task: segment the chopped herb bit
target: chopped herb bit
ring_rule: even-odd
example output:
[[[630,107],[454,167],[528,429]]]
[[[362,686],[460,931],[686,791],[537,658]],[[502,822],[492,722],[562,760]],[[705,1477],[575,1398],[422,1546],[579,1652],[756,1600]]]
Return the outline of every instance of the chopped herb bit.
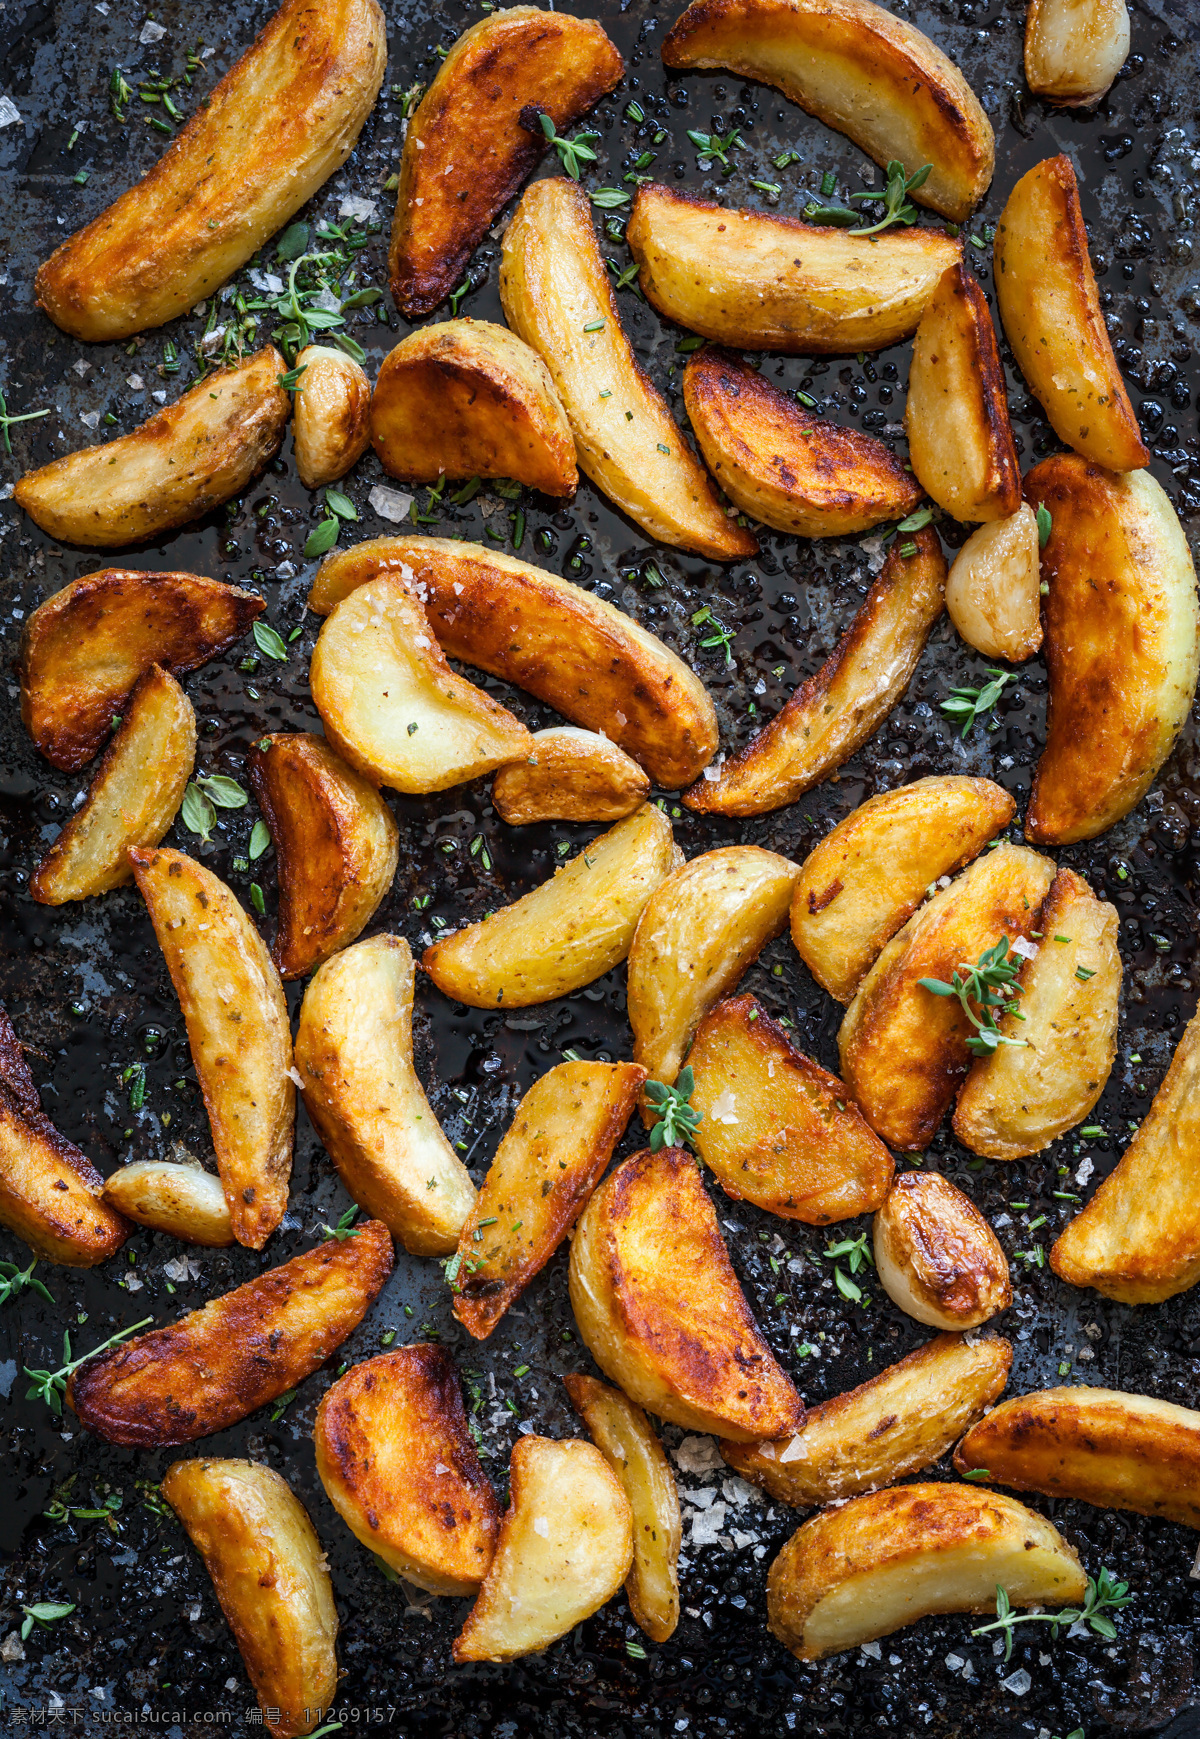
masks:
[[[285,374],[277,376],[277,382],[282,389],[295,392],[302,391],[298,384],[309,365],[305,364],[290,370]]]
[[[265,899],[261,885],[251,882],[249,890],[251,903],[255,913],[259,916],[265,915]]]
[[[1037,510],[1037,525],[1039,548],[1044,549],[1050,537],[1053,523],[1052,515],[1043,502],[1039,502]]]
[[[602,318],[585,324],[582,329],[586,333],[591,333],[603,330],[606,324],[606,320]]]

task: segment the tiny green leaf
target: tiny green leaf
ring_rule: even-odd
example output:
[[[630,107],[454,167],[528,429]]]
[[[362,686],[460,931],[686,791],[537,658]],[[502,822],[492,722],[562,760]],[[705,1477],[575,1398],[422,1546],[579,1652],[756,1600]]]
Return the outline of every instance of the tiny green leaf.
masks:
[[[211,838],[211,832],[216,820],[216,813],[213,804],[193,780],[186,785],[180,812],[184,825],[207,843]]]
[[[263,654],[279,661],[286,661],[288,657],[287,648],[276,630],[260,620],[256,620],[253,625],[253,634],[256,645]],[[337,521],[327,522],[335,526],[335,538]]]
[[[245,807],[248,802],[248,795],[234,779],[221,775],[197,775],[195,782],[219,809],[234,809]]]
[[[1043,502],[1039,502],[1037,512],[1037,525],[1039,548],[1044,550],[1051,533],[1053,522],[1051,514]]]
[[[330,487],[325,490],[325,507],[342,520],[355,521],[359,518],[358,510],[351,499],[341,491]]]
[[[271,845],[271,835],[265,822],[260,818],[255,823],[251,833],[248,850],[248,855],[251,861],[255,861],[263,855]]]
[[[314,558],[325,554],[333,547],[337,540],[340,522],[336,515],[330,514],[317,525],[306,540],[303,553],[308,558]],[[259,623],[254,625],[257,632]]]

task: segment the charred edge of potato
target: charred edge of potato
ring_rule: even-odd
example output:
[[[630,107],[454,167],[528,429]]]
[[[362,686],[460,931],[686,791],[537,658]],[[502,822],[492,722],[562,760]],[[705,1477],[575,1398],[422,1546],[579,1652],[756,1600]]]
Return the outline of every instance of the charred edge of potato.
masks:
[[[370,381],[361,366],[344,351],[311,344],[298,353],[294,367],[301,375],[293,394],[293,440],[297,470],[305,487],[311,490],[341,480],[363,454],[370,441],[369,415],[372,395]]]
[[[1129,13],[1124,0],[1030,0],[1024,40],[1024,64],[1028,85],[1039,96],[1063,107],[1092,107],[1102,99],[1116,79],[1129,52],[1131,37]]]
[[[1014,514],[979,526],[957,553],[951,565],[946,587],[946,609],[961,639],[986,657],[1018,664],[1035,655],[1042,645],[1041,575],[1036,514],[1023,500]]]
[[[873,1229],[875,1263],[881,1284],[898,1307],[917,1320],[943,1330],[972,1329],[1009,1307],[1013,1295],[1008,1261],[989,1223],[965,1194],[938,1173],[907,1172],[895,1178],[885,1204],[875,1214]]]
[[[199,1246],[225,1247],[235,1243],[231,1219],[220,1180],[197,1165],[163,1161],[142,1161],[124,1166],[108,1179],[102,1192],[104,1201],[129,1219]]]
[[[526,759],[498,769],[492,787],[492,803],[503,821],[510,825],[522,825],[554,819],[590,822],[619,820],[632,813],[650,796],[650,778],[627,753],[605,736],[571,727],[554,727],[534,734],[532,754]]]

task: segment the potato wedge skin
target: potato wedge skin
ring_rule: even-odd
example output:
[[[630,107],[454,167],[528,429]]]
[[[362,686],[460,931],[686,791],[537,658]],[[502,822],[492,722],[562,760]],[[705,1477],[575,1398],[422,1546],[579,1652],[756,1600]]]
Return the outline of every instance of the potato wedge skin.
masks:
[[[946,586],[946,610],[961,638],[986,657],[1019,664],[1036,654],[1043,642],[1040,587],[1041,573],[1036,515],[1024,500],[1012,516],[980,525],[958,552],[952,564]]]
[[[221,80],[153,169],[93,221],[61,245],[37,273],[37,301],[59,328],[94,343],[119,339],[168,322],[217,290],[301,207],[348,157],[380,90],[386,63],[386,25],[377,0],[331,0],[317,8],[307,0],[285,0],[252,45]]]
[[[186,1443],[226,1428],[297,1385],[319,1367],[358,1325],[387,1280],[393,1266],[392,1241],[383,1223],[370,1220],[345,1242],[328,1240],[169,1325],[143,1334],[89,1360],[69,1379],[66,1399],[84,1427],[107,1442],[132,1447],[154,1448]]]
[[[883,441],[850,427],[840,427],[804,408],[731,353],[706,347],[687,363],[683,384],[685,406],[703,456],[721,488],[744,513],[772,527],[804,537],[840,536],[867,529],[887,519],[904,517],[922,499],[922,492]]]
[[[670,68],[725,68],[776,87],[816,118],[846,134],[882,167],[895,158],[909,165],[933,164],[932,174],[912,198],[956,222],[963,222],[992,181],[995,155],[993,129],[964,75],[939,47],[913,25],[867,0],[693,0],[663,41],[662,58]]]
[[[31,879],[30,892],[38,903],[55,905],[98,895],[129,883],[133,878],[127,855],[129,846],[156,847],[171,826],[194,766],[197,724],[191,704],[172,675],[153,664],[136,685],[128,709],[100,764],[83,806],[71,816]]]
[[[880,1281],[896,1305],[917,1320],[946,1331],[975,1328],[1008,1307],[1013,1296],[1008,1261],[990,1225],[968,1197],[939,1173],[906,1172],[896,1177],[886,1200],[873,1219],[874,1256]]]
[[[392,294],[410,321],[432,312],[454,287],[486,229],[548,150],[538,122],[522,125],[522,112],[532,108],[548,115],[563,132],[617,84],[624,72],[624,60],[597,22],[527,5],[499,11],[466,30],[452,47],[409,124],[402,161],[389,260]]]
[[[1025,836],[1041,843],[1063,844],[1097,836],[1127,814],[1145,795],[1166,759],[1187,716],[1200,672],[1200,620],[1194,564],[1177,516],[1161,486],[1147,472],[1115,476],[1074,455],[1059,454],[1040,463],[1026,477],[1026,499],[1032,507],[1045,503],[1054,522],[1041,556],[1041,575],[1050,588],[1044,602],[1045,654],[1050,687],[1046,745],[1035,772]]]
[[[943,271],[961,257],[961,243],[927,228],[861,241],[841,230],[808,225],[793,219],[726,207],[653,183],[637,189],[627,230],[628,244],[641,269],[639,286],[659,312],[713,341],[733,349],[761,349],[794,354],[847,354],[884,348],[912,334]]]
[[[1018,365],[1060,439],[1086,459],[1119,473],[1147,466],[1150,459],[1113,352],[1096,288],[1074,170],[1069,158],[1060,154],[1033,167],[1013,188],[997,226],[994,247],[994,278],[1001,319]]]
[[[219,1179],[197,1166],[167,1161],[140,1161],[120,1168],[104,1183],[103,1200],[111,1207],[133,1221],[163,1231],[186,1242],[207,1247],[227,1247],[235,1242],[229,1211]]]
[[[330,1501],[358,1541],[418,1586],[440,1595],[475,1594],[491,1562],[499,1529],[499,1508],[490,1483],[482,1469],[468,1425],[455,1367],[447,1351],[431,1343],[416,1343],[353,1366],[322,1398],[313,1429],[317,1471]]]
[[[369,416],[372,386],[360,365],[344,351],[311,344],[297,354],[295,368],[304,370],[293,399],[293,441],[297,469],[306,488],[314,489],[341,479],[365,452],[370,440]]]
[[[330,1576],[320,1542],[304,1507],[278,1472],[252,1461],[198,1459],[174,1462],[162,1481],[162,1495],[174,1509],[204,1561],[262,1709],[279,1710],[279,1717],[264,1723],[275,1739],[291,1739],[311,1732],[336,1695],[338,1672],[335,1645],[338,1623]]]
[[[443,475],[451,479],[509,477],[557,498],[574,494],[578,481],[574,439],[552,380],[540,356],[508,329],[491,322],[461,318],[423,328],[402,339],[382,363],[370,404],[370,441],[385,470],[397,479],[434,483]],[[437,414],[431,425],[429,406],[436,402]]]
[[[553,727],[534,734],[532,756],[499,769],[492,784],[492,802],[502,820],[513,826],[548,820],[615,821],[633,813],[650,795],[650,779],[634,760],[605,736],[568,726]]]
[[[1001,786],[982,778],[946,775],[928,777],[868,799],[836,826],[804,860],[794,891],[791,912],[791,936],[798,953],[818,983],[840,1002],[847,1003],[883,947],[916,910],[930,886],[972,860],[1015,813],[1015,801]]]
[[[109,738],[113,714],[123,714],[137,681],[155,664],[177,676],[201,665],[239,640],[266,607],[262,597],[191,574],[107,569],[81,577],[47,599],[31,615],[22,634],[20,664],[22,721],[38,749],[53,765],[70,771],[86,764]]]
[[[1089,107],[1099,102],[1114,82],[1129,52],[1131,38],[1130,21],[1125,0],[1031,0],[1025,23],[1024,60],[1027,81],[1034,93],[1064,107]]]
[[[928,637],[943,610],[946,565],[937,536],[928,527],[911,535],[918,553],[905,559],[895,545],[849,628],[827,661],[793,693],[783,709],[745,748],[725,762],[716,779],[701,778],[683,796],[684,805],[701,813],[741,816],[764,814],[796,800],[854,754],[891,712],[907,688]]]

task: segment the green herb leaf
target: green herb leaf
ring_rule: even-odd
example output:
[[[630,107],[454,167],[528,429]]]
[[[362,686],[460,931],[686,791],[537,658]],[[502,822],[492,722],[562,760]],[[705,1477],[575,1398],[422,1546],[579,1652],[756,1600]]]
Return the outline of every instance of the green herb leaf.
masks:
[[[950,718],[964,720],[961,736],[965,739],[969,735],[976,719],[992,711],[1008,683],[1017,679],[1014,673],[990,667],[988,672],[992,680],[980,688],[961,687],[952,689],[948,698],[939,704],[939,709]],[[993,721],[994,728],[998,721]]]
[[[358,511],[352,500],[341,491],[330,487],[325,490],[325,508],[341,519],[349,521],[357,521],[359,517]]]
[[[321,521],[306,540],[303,553],[308,559],[324,555],[333,547],[337,540],[340,522],[336,515],[331,514]],[[255,626],[256,630],[260,627],[256,621]]]
[[[357,1234],[363,1228],[354,1226],[353,1222],[359,1212],[358,1204],[352,1204],[340,1217],[335,1227],[331,1228],[326,1224],[322,1224],[321,1229],[324,1233],[326,1242],[332,1239],[340,1243]]]
[[[689,1102],[694,1086],[694,1072],[690,1064],[680,1071],[674,1086],[652,1080],[646,1083],[645,1096],[655,1120],[648,1139],[651,1152],[659,1151],[664,1147],[684,1144],[695,1150],[695,1132],[703,1118],[703,1114],[693,1109]]]
[[[265,899],[261,886],[255,882],[250,885],[249,891],[252,908],[259,917],[265,915]]]
[[[184,825],[207,843],[211,838],[211,831],[216,821],[216,812],[212,803],[194,781],[189,781],[186,787],[180,812]]]
[[[220,775],[197,775],[195,782],[219,809],[234,809],[245,807],[248,802],[248,795],[234,779]]]
[[[972,1482],[984,1482],[991,1479],[990,1469],[976,1468],[967,1470],[962,1475],[963,1479]]]
[[[277,384],[285,390],[296,392],[304,390],[298,384],[309,365],[305,364],[290,370],[284,374],[277,376]]]
[[[1019,1048],[1027,1046],[1027,1041],[1000,1033],[995,1012],[1012,1011],[1012,1000],[1022,993],[1022,987],[1016,983],[1020,969],[1009,954],[1009,938],[1004,934],[992,947],[983,951],[976,963],[961,962],[949,983],[931,978],[920,978],[917,983],[939,997],[957,997],[966,1016],[976,1030],[965,1042],[976,1055],[989,1055],[1002,1044]],[[973,1008],[978,1007],[978,1017]]]
[[[619,188],[607,187],[602,187],[589,192],[589,198],[591,203],[601,210],[615,210],[630,203],[630,196]]]
[[[154,1320],[148,1317],[135,1324],[119,1331],[99,1346],[72,1360],[69,1333],[64,1333],[63,1352],[63,1366],[54,1372],[24,1368],[24,1374],[32,1379],[31,1387],[27,1392],[26,1399],[39,1398],[45,1401],[56,1417],[62,1415],[62,1400],[69,1377],[87,1361],[126,1339]]]
[[[287,649],[282,639],[275,629],[260,620],[256,620],[253,625],[253,636],[258,649],[265,655],[278,661],[286,661],[288,657]],[[337,521],[331,521],[335,528],[335,538]]]
[[[1042,502],[1039,502],[1036,516],[1039,545],[1039,549],[1044,549],[1051,534],[1053,522],[1052,515]]]
[[[286,229],[276,245],[276,257],[283,262],[295,261],[305,254],[308,246],[310,231],[309,225],[305,222],[300,221],[292,224]]]
[[[54,1297],[40,1280],[33,1278],[33,1271],[39,1259],[35,1257],[25,1270],[20,1270],[15,1263],[0,1262],[0,1305],[18,1296],[27,1288],[32,1290],[48,1302],[55,1303]]]
[[[254,824],[251,834],[248,849],[248,856],[251,861],[257,861],[267,850],[271,844],[271,836],[266,823],[260,818]]]

